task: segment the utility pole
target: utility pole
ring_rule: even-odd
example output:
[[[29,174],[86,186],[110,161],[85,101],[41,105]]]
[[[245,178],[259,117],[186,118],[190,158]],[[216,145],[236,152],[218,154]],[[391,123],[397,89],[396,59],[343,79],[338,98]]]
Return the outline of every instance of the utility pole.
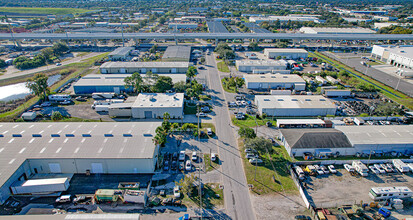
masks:
[[[122,42],[124,48],[125,46],[124,37],[123,24],[122,18],[123,19],[122,17],[121,22],[121,26],[122,38]]]
[[[200,120],[199,116],[200,118],[199,103],[199,99],[197,102],[197,115],[198,115],[197,119],[198,119],[197,123],[197,127],[198,131],[197,130],[198,136],[198,142],[200,142]]]

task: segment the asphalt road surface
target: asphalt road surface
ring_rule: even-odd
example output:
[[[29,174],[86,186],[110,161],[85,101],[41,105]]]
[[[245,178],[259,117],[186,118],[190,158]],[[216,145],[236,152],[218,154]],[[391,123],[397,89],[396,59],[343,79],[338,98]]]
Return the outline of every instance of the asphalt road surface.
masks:
[[[347,59],[345,58],[341,58],[330,53],[324,53],[324,54],[337,60],[351,67],[353,67],[358,71],[375,79],[393,88],[397,88],[398,91],[402,92],[411,97],[413,97],[413,86],[412,84],[401,79],[396,76],[389,75],[389,74],[382,71],[376,69],[372,67],[368,68],[359,62],[363,60],[360,58],[351,58]],[[398,86],[396,85],[399,84]]]
[[[240,219],[251,220],[255,219],[255,215],[252,206],[250,198],[249,191],[244,172],[240,154],[237,144],[237,140],[235,134],[235,130],[231,124],[229,112],[226,102],[220,78],[213,55],[208,55],[206,58],[210,92],[214,105],[214,110],[216,114],[216,129],[218,150],[218,154],[222,163],[221,169],[222,175],[222,180],[224,187],[224,197],[226,212],[231,219]]]

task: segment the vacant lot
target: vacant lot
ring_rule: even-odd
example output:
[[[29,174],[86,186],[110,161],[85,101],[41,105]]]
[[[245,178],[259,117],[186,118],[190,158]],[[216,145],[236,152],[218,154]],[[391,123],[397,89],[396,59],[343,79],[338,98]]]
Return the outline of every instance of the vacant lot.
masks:
[[[368,195],[369,191],[372,187],[383,187],[402,186],[406,186],[413,190],[413,174],[402,174],[398,173],[388,174],[378,174],[378,175],[370,173],[368,177],[352,176],[344,169],[338,169],[338,173],[334,175],[325,175],[314,177],[308,177],[305,182],[307,183],[309,193],[317,207],[334,207],[346,204],[353,204],[355,203],[360,204],[360,202],[369,203],[373,201]],[[406,211],[398,213],[402,213],[412,215],[413,213],[413,209]]]

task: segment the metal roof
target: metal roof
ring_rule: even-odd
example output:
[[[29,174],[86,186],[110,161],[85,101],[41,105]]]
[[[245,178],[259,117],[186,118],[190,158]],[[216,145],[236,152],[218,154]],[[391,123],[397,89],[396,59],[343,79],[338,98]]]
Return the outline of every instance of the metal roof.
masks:
[[[264,48],[264,53],[270,52],[273,53],[307,53],[305,54],[309,53],[304,49],[292,48],[266,48],[265,50]]]
[[[300,125],[305,124],[318,124],[323,125],[326,123],[321,119],[277,119],[277,125],[286,124]]]
[[[302,79],[299,75],[293,74],[246,74],[242,77],[246,80],[247,83],[274,83],[278,82],[283,83],[301,83],[305,84],[305,80]]]
[[[189,64],[189,62],[107,62],[103,64],[102,64],[100,68],[100,69],[105,68],[188,68]]]
[[[182,107],[184,102],[184,93],[140,93],[137,98],[132,107],[135,108],[153,108],[157,107],[157,108],[178,107]]]
[[[371,125],[363,125],[361,126],[340,126],[335,128],[345,133],[348,138],[353,145],[363,144],[384,145],[395,145],[400,144],[404,145],[407,144],[413,146],[413,125],[377,125],[379,126]]]
[[[191,53],[191,47],[189,46],[168,46],[162,57],[162,59],[166,59],[177,58],[184,59],[188,61],[189,61]]]
[[[287,61],[283,60],[237,60],[236,63],[236,65],[253,66],[285,66],[286,69],[287,65]]]
[[[301,29],[300,27],[300,32],[303,32],[311,34],[356,34],[373,34],[376,32],[375,31],[365,28],[338,28],[328,27],[324,28],[320,27],[302,27]]]
[[[78,80],[74,85],[75,86],[124,86],[125,84],[124,79],[127,77],[131,76],[133,74],[91,74],[86,76],[85,76]],[[172,82],[175,83],[181,81],[186,81],[186,74],[159,74],[157,75],[164,76],[168,76],[172,78]],[[142,78],[146,78],[146,74],[141,74]]]
[[[116,49],[107,56],[125,56],[129,55],[130,51],[134,49],[133,47],[120,47]]]
[[[327,149],[336,148],[352,148],[352,145],[344,134],[344,133],[335,129],[327,128],[323,128],[319,129],[315,128],[308,129],[279,129],[288,144],[291,148],[329,148]]]
[[[257,95],[254,99],[258,99],[258,103],[259,107],[265,109],[265,108],[288,109],[295,109],[299,108],[306,109],[321,109],[325,108],[329,109],[332,108],[336,108],[335,104],[330,101],[329,99],[324,97],[320,95]]]
[[[103,158],[112,158],[116,159],[131,158],[135,159],[140,158],[153,158],[155,147],[152,140],[155,134],[155,129],[162,123],[158,122],[93,122],[83,123],[79,122],[67,123],[60,122],[50,123],[0,123],[0,187],[11,176],[26,159],[40,159]]]

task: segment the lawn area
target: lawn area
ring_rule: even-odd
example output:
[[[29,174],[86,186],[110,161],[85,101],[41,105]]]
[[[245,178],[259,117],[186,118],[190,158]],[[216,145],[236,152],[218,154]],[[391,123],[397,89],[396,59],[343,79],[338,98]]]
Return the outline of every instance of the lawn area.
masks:
[[[227,92],[230,93],[237,93],[236,89],[235,87],[225,86],[227,85],[227,81],[226,78],[222,78],[224,79],[221,79],[223,89]]]
[[[204,193],[202,196],[202,207],[207,209],[211,209],[219,206],[223,206],[224,204],[223,189],[219,189],[219,184],[215,183],[208,183],[204,184]],[[189,206],[195,207],[199,207],[200,201],[198,192],[198,188],[197,188],[193,190],[191,197],[187,196],[189,195],[184,195],[184,198],[182,199],[183,203]]]
[[[276,125],[276,120],[271,120],[271,118],[261,119],[262,118],[258,119],[255,118],[257,117],[246,114],[246,118],[242,120],[240,120],[236,119],[234,115],[231,116],[231,121],[232,119],[233,124],[239,127],[243,126],[252,128],[257,126],[257,123],[259,127],[260,126],[266,125],[266,122],[270,121],[273,125],[273,126]]]
[[[39,8],[19,7],[0,7],[0,12],[12,13],[29,14],[46,14],[61,15],[72,14],[83,13],[91,11],[91,10],[75,8]]]
[[[394,101],[404,105],[409,109],[413,109],[413,98],[410,97],[382,83],[363,74],[357,71],[352,68],[345,65],[322,54],[318,52],[313,52],[315,53],[311,53],[311,55],[318,58],[326,61],[329,63],[333,66],[340,70],[345,70],[350,73],[355,77],[361,81],[359,82],[364,82],[372,85],[376,88],[383,94]]]
[[[259,195],[265,194],[269,194],[275,192],[297,192],[296,186],[291,178],[287,164],[291,159],[285,149],[281,146],[273,146],[272,152],[268,153],[270,154],[261,155],[261,157],[264,162],[264,164],[256,167],[249,162],[245,157],[244,146],[243,141],[239,139],[239,145],[242,150],[241,153],[242,158],[247,181],[247,183],[253,185],[252,190],[255,193]],[[256,171],[256,178],[255,175],[255,169]]]
[[[212,161],[212,164],[211,161],[210,154],[204,154],[204,159],[206,170],[206,172],[209,172],[220,168],[220,163],[218,155],[216,161]]]
[[[217,66],[218,70],[222,72],[228,72],[226,73],[230,72],[228,65],[223,61],[219,62],[218,61]]]

